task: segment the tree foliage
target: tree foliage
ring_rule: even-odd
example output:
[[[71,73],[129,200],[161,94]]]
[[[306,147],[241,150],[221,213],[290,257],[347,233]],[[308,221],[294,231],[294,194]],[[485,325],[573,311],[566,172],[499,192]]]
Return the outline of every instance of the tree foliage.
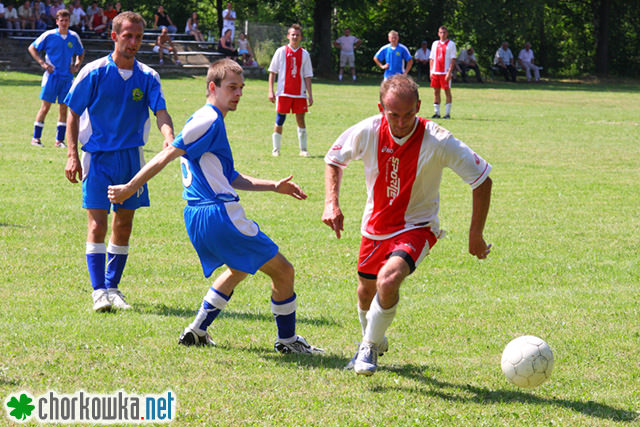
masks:
[[[495,52],[503,40],[508,41],[515,56],[527,40],[531,43],[538,63],[551,75],[577,75],[590,74],[632,76],[640,76],[640,0],[495,0],[490,2],[479,0],[239,0],[232,3],[240,23],[246,20],[254,22],[289,24],[296,22],[303,26],[303,46],[310,51],[316,71],[325,74],[335,71],[338,53],[330,45],[348,26],[363,42],[356,55],[358,69],[374,69],[372,58],[377,49],[387,43],[387,33],[393,29],[400,33],[400,41],[413,52],[424,39],[430,43],[437,38],[437,30],[440,25],[448,26],[451,39],[460,47],[468,45],[473,46],[481,66],[488,68]],[[178,27],[183,27],[190,13],[195,10],[200,14],[203,30],[212,30],[217,39],[221,25],[220,14],[227,1],[165,0],[163,4]],[[149,0],[123,0],[123,6],[140,12],[151,21],[158,3]]]

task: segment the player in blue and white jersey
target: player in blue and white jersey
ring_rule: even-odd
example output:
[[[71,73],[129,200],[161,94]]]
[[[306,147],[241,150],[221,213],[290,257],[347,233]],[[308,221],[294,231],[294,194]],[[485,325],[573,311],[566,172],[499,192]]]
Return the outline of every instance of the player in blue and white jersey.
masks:
[[[67,109],[64,100],[72,84],[74,74],[80,69],[84,56],[84,51],[82,43],[77,33],[69,29],[70,19],[70,14],[68,10],[62,9],[56,13],[56,20],[57,28],[43,32],[28,48],[29,52],[45,71],[43,75],[40,97],[42,104],[36,116],[32,141],[33,146],[43,147],[41,139],[45,119],[50,109],[52,103],[59,102],[59,111],[55,147],[65,148],[64,142],[66,130]],[[47,53],[44,60],[40,55],[41,50]]]
[[[129,242],[135,211],[140,207],[150,205],[146,186],[130,198],[113,205],[114,215],[108,248],[105,241],[111,204],[107,196],[108,185],[125,183],[138,172],[144,164],[143,147],[148,138],[150,125],[149,108],[155,113],[157,125],[164,138],[164,147],[168,146],[174,137],[171,117],[167,112],[159,76],[154,70],[136,60],[135,56],[141,44],[145,23],[139,14],[132,12],[123,12],[113,19],[111,38],[116,42],[113,53],[88,64],[81,70],[65,100],[70,110],[68,121],[68,159],[65,171],[67,179],[75,184],[81,176],[83,193],[83,206],[88,212],[88,230],[86,248],[86,259],[93,291],[94,311],[106,311],[114,308],[130,309],[118,287],[126,262],[129,249]],[[78,141],[82,146],[82,162],[78,154]]]
[[[226,265],[227,269],[216,278],[205,296],[194,320],[180,336],[179,343],[185,345],[215,345],[206,330],[228,302],[236,286],[250,274],[254,274],[259,270],[268,275],[272,281],[271,309],[276,321],[278,336],[274,348],[281,353],[317,353],[323,351],[309,345],[305,339],[296,334],[296,295],[294,291],[294,268],[280,252],[277,245],[261,231],[257,223],[247,219],[236,190],[259,191],[272,191],[303,200],[307,196],[290,176],[278,181],[265,180],[245,175],[235,170],[224,121],[227,112],[236,110],[244,85],[242,69],[236,62],[225,58],[210,65],[207,77],[207,104],[193,114],[172,144],[159,153],[127,184],[110,186],[108,194],[112,203],[119,203],[128,198],[173,160],[181,156],[182,179],[184,187],[183,197],[187,202],[184,211],[185,225],[191,241],[200,259],[204,275],[208,278],[219,266]]]
[[[408,74],[413,64],[413,58],[407,47],[399,42],[399,34],[393,30],[388,33],[388,39],[389,43],[380,48],[373,59],[377,66],[383,70],[384,70],[384,78],[385,80],[396,74]]]

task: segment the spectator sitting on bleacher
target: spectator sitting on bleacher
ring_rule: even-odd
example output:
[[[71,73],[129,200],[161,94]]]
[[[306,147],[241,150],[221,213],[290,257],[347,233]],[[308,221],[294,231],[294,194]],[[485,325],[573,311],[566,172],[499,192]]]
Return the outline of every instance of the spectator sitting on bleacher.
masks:
[[[198,14],[194,11],[187,21],[185,28],[185,33],[193,36],[195,40],[201,42],[205,42],[202,34],[198,28]]]
[[[470,70],[474,70],[477,82],[482,83],[482,79],[480,70],[477,64],[477,61],[472,47],[471,47],[461,49],[456,62],[456,68],[459,69],[463,80],[466,84],[467,80],[467,72]]]
[[[113,19],[118,13],[114,7],[113,8],[113,3],[109,2],[110,3],[107,3],[105,8],[103,11],[104,15],[107,19],[107,33],[110,33]]]
[[[171,38],[167,29],[169,28],[163,27],[159,36],[157,37],[156,44],[153,49],[153,51],[159,54],[159,64],[163,65],[164,61],[163,58],[164,54],[172,54],[177,65],[182,65],[177,55],[177,51],[174,46]]]
[[[114,6],[116,11],[116,16],[121,13],[123,12],[121,2],[117,1]]]
[[[20,21],[16,10],[13,4],[8,4],[5,10],[4,18],[6,22],[6,28],[11,30],[12,29],[16,30],[20,29]]]
[[[233,43],[231,39],[232,30],[228,28],[225,32],[223,37],[219,39],[218,47],[218,51],[223,54],[227,57],[235,58],[238,56],[238,52],[233,48]]]
[[[30,28],[31,29],[35,29],[35,19],[33,14],[33,10],[31,6],[31,2],[28,0],[26,0],[23,5],[18,8],[18,15],[20,19],[21,28],[24,29]]]
[[[98,7],[98,11],[93,14],[89,23],[89,29],[95,32],[99,36],[106,36],[106,30],[108,21],[102,9]]]
[[[41,7],[41,3],[37,2],[36,1],[33,5],[33,10],[32,10],[34,22],[34,26],[36,30],[42,31],[46,29],[47,25],[44,19]]]
[[[496,52],[494,59],[494,64],[503,75],[506,81],[516,82],[516,72],[514,57],[509,47],[508,42],[504,41],[501,46]]]
[[[518,58],[521,67],[525,70],[527,81],[531,82],[532,76],[532,71],[533,71],[535,82],[540,82],[540,67],[534,64],[534,54],[532,50],[529,42],[526,42],[524,48],[520,52]]]
[[[164,7],[160,4],[154,16],[154,28],[161,29],[164,27],[168,28],[169,33],[177,33],[177,27],[173,23],[171,19],[168,14],[164,11]]]
[[[0,0],[0,28],[5,28],[6,26],[6,21],[4,17],[5,13],[5,9],[4,5]],[[0,37],[2,37],[2,33],[0,33]]]
[[[247,65],[248,62],[252,56],[249,49],[249,42],[244,33],[240,33],[238,41],[237,40],[238,46],[238,54],[242,56],[243,65]]]
[[[70,24],[69,28],[79,34],[81,34],[83,25],[82,24],[80,16],[74,13],[75,7],[74,9],[74,5],[70,4],[69,3],[68,10],[70,13]]]
[[[49,8],[49,15],[53,21],[54,22],[55,22],[58,10],[60,10],[65,9],[65,5],[62,2],[62,0],[54,0]]]
[[[75,0],[73,4],[73,15],[76,15],[76,19],[77,25],[79,29],[77,32],[84,31],[85,27],[88,26],[87,15],[83,8],[80,0]],[[71,20],[71,25],[73,25],[74,20],[72,15]]]

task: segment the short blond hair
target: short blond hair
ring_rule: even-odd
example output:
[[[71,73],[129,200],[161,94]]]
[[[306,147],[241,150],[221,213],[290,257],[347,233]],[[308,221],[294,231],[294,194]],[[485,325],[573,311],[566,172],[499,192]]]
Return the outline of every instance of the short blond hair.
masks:
[[[228,73],[233,73],[237,75],[242,75],[243,71],[242,67],[236,62],[230,59],[226,58],[225,59],[219,60],[210,65],[208,69],[207,76],[207,91],[209,87],[209,85],[212,81],[217,87],[220,87],[222,81],[224,80]]]
[[[398,97],[407,100],[412,97],[413,97],[417,103],[419,100],[419,86],[411,77],[403,74],[397,74],[382,82],[380,89],[380,103],[384,106],[383,100],[389,92],[393,92]]]
[[[140,14],[130,11],[124,11],[119,14],[113,19],[112,24],[112,28],[114,33],[119,34],[122,28],[124,21],[128,21],[135,24],[141,24],[144,30],[146,23],[144,19]]]

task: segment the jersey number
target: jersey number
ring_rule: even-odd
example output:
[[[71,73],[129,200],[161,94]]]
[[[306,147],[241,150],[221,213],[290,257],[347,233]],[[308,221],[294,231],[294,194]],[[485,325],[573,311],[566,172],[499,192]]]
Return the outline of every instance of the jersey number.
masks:
[[[192,184],[193,176],[189,166],[189,162],[183,157],[180,158],[181,168],[181,174],[183,185],[186,189],[187,188]]]

